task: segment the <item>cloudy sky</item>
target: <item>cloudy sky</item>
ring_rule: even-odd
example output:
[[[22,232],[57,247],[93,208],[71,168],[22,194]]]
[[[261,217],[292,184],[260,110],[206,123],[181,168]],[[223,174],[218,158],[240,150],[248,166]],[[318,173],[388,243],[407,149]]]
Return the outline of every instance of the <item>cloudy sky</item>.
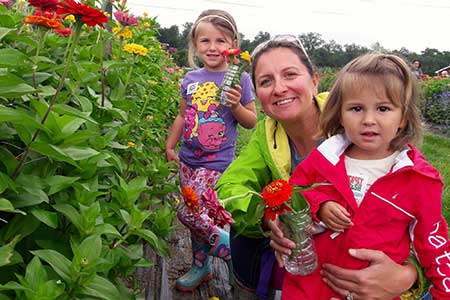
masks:
[[[236,0],[128,0],[128,6],[132,13],[139,15],[146,11],[150,16],[157,16],[157,20],[164,28],[173,25],[181,25],[187,22],[194,22],[199,13],[205,9],[215,8],[229,11],[235,18],[239,32],[243,33],[245,38],[252,39],[259,31],[268,32],[272,34],[296,34],[311,32],[319,32],[327,42],[334,39],[338,44],[354,43],[369,47],[378,41],[383,47],[391,50],[405,47],[411,51],[420,52],[426,48],[436,48],[441,51],[450,51],[450,0],[311,0],[307,1],[297,0],[248,0],[244,1]]]

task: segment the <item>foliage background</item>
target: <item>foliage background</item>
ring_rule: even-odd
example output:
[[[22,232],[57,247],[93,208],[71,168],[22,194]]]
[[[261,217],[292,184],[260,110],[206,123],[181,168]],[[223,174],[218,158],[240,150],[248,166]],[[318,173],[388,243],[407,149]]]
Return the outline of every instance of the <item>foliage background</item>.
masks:
[[[164,196],[176,190],[173,166],[165,161],[163,149],[167,130],[175,116],[179,101],[178,82],[183,73],[173,62],[168,50],[156,38],[158,25],[154,18],[140,17],[137,26],[128,27],[133,37],[119,37],[100,27],[82,27],[79,42],[70,37],[62,37],[46,28],[24,24],[24,17],[34,10],[18,0],[10,9],[0,4],[0,218],[0,299],[44,299],[136,299],[140,292],[134,273],[137,267],[152,265],[143,256],[143,240],[160,255],[168,255],[164,239],[173,229],[172,223],[176,203]],[[130,43],[139,44],[148,50],[146,55],[132,54],[124,51],[123,46]],[[74,30],[78,23],[63,20],[64,25]],[[122,26],[111,20],[108,25],[124,31]],[[125,9],[124,2],[114,4],[116,9]],[[98,7],[105,7],[110,2],[97,3]],[[73,61],[70,55],[69,49],[73,49]]]

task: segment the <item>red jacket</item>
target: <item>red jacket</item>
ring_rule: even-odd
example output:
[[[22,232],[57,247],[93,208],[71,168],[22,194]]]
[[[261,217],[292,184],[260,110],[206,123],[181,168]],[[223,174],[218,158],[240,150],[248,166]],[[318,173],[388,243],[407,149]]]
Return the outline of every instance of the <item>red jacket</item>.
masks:
[[[367,267],[369,263],[351,257],[348,253],[349,249],[363,248],[381,250],[397,263],[404,263],[410,255],[410,242],[421,265],[425,270],[425,274],[432,282],[431,292],[434,300],[441,299],[450,299],[450,244],[446,222],[441,213],[442,207],[441,200],[443,185],[439,172],[430,165],[416,148],[410,146],[398,155],[389,173],[375,181],[366,193],[360,206],[358,207],[352,193],[344,164],[344,151],[350,143],[340,134],[325,141],[317,148],[296,168],[290,180],[292,184],[305,185],[321,182],[328,182],[332,185],[323,185],[304,193],[309,203],[313,219],[318,222],[317,213],[321,203],[328,200],[338,201],[350,214],[354,225],[333,239],[329,235],[333,232],[329,230],[315,236],[315,240],[319,266],[313,274],[306,276],[298,276],[286,273],[283,285],[282,299],[327,300],[331,297],[343,298],[334,292],[323,282],[319,272],[323,263],[329,263],[351,269],[359,269]]]

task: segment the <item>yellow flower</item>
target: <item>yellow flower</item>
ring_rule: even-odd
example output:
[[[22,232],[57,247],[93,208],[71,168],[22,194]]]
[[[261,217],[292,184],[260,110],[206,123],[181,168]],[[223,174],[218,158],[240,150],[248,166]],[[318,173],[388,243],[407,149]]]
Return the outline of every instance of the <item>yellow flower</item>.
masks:
[[[147,115],[146,118],[147,122],[151,123],[153,121],[154,117],[151,115]]]
[[[75,17],[74,16],[70,14],[71,15],[68,15],[63,19],[69,21],[73,23],[77,22],[76,21]]]
[[[128,147],[133,148],[137,145],[134,143],[135,142],[130,141],[128,143]]]
[[[146,28],[149,28],[150,27],[150,23],[148,22],[146,22],[142,25]]]
[[[151,86],[152,87],[157,85],[159,83],[153,80],[149,80],[147,81],[150,87]]]
[[[245,51],[241,53],[240,56],[242,59],[246,61],[250,64],[251,62],[251,56],[249,52],[247,51]]]
[[[212,298],[211,296],[209,300],[220,300],[220,298],[218,297],[213,296]]]
[[[148,17],[148,13],[146,12],[144,12],[143,15],[144,17]]]
[[[113,34],[126,39],[130,39],[133,38],[133,33],[128,28],[124,28],[122,29],[118,27],[114,27],[112,30]]]
[[[141,45],[133,43],[129,43],[131,44],[126,44],[123,48],[123,50],[132,54],[137,54],[142,56],[146,56],[148,51],[149,50],[145,47]]]

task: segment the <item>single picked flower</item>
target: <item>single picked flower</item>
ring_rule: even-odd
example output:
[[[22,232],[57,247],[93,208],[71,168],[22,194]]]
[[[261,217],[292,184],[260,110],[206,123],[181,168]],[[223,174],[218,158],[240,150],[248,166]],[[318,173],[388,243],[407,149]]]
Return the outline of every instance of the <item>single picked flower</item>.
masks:
[[[184,199],[184,201],[188,209],[192,212],[198,212],[199,210],[199,204],[198,197],[194,190],[190,187],[188,186],[184,186],[183,188],[182,186],[181,192]]]
[[[283,180],[276,180],[267,185],[263,190],[261,195],[264,202],[266,206],[264,218],[268,219],[275,220],[276,215],[282,214],[287,211],[290,211],[289,202],[293,193],[293,189],[291,185],[287,181]]]
[[[226,59],[228,63],[237,64],[240,62],[236,56],[240,54],[240,49],[235,49],[231,48],[227,50],[224,50],[222,53],[222,54]]]
[[[240,54],[241,59],[242,59],[248,63],[249,65],[251,62],[251,56],[249,52],[247,51],[245,51]]]
[[[207,189],[201,196],[201,198],[208,212],[208,216],[213,220],[216,225],[223,228],[225,225],[235,223],[230,213],[224,209],[224,208],[218,201],[218,197],[217,192],[212,188]]]

